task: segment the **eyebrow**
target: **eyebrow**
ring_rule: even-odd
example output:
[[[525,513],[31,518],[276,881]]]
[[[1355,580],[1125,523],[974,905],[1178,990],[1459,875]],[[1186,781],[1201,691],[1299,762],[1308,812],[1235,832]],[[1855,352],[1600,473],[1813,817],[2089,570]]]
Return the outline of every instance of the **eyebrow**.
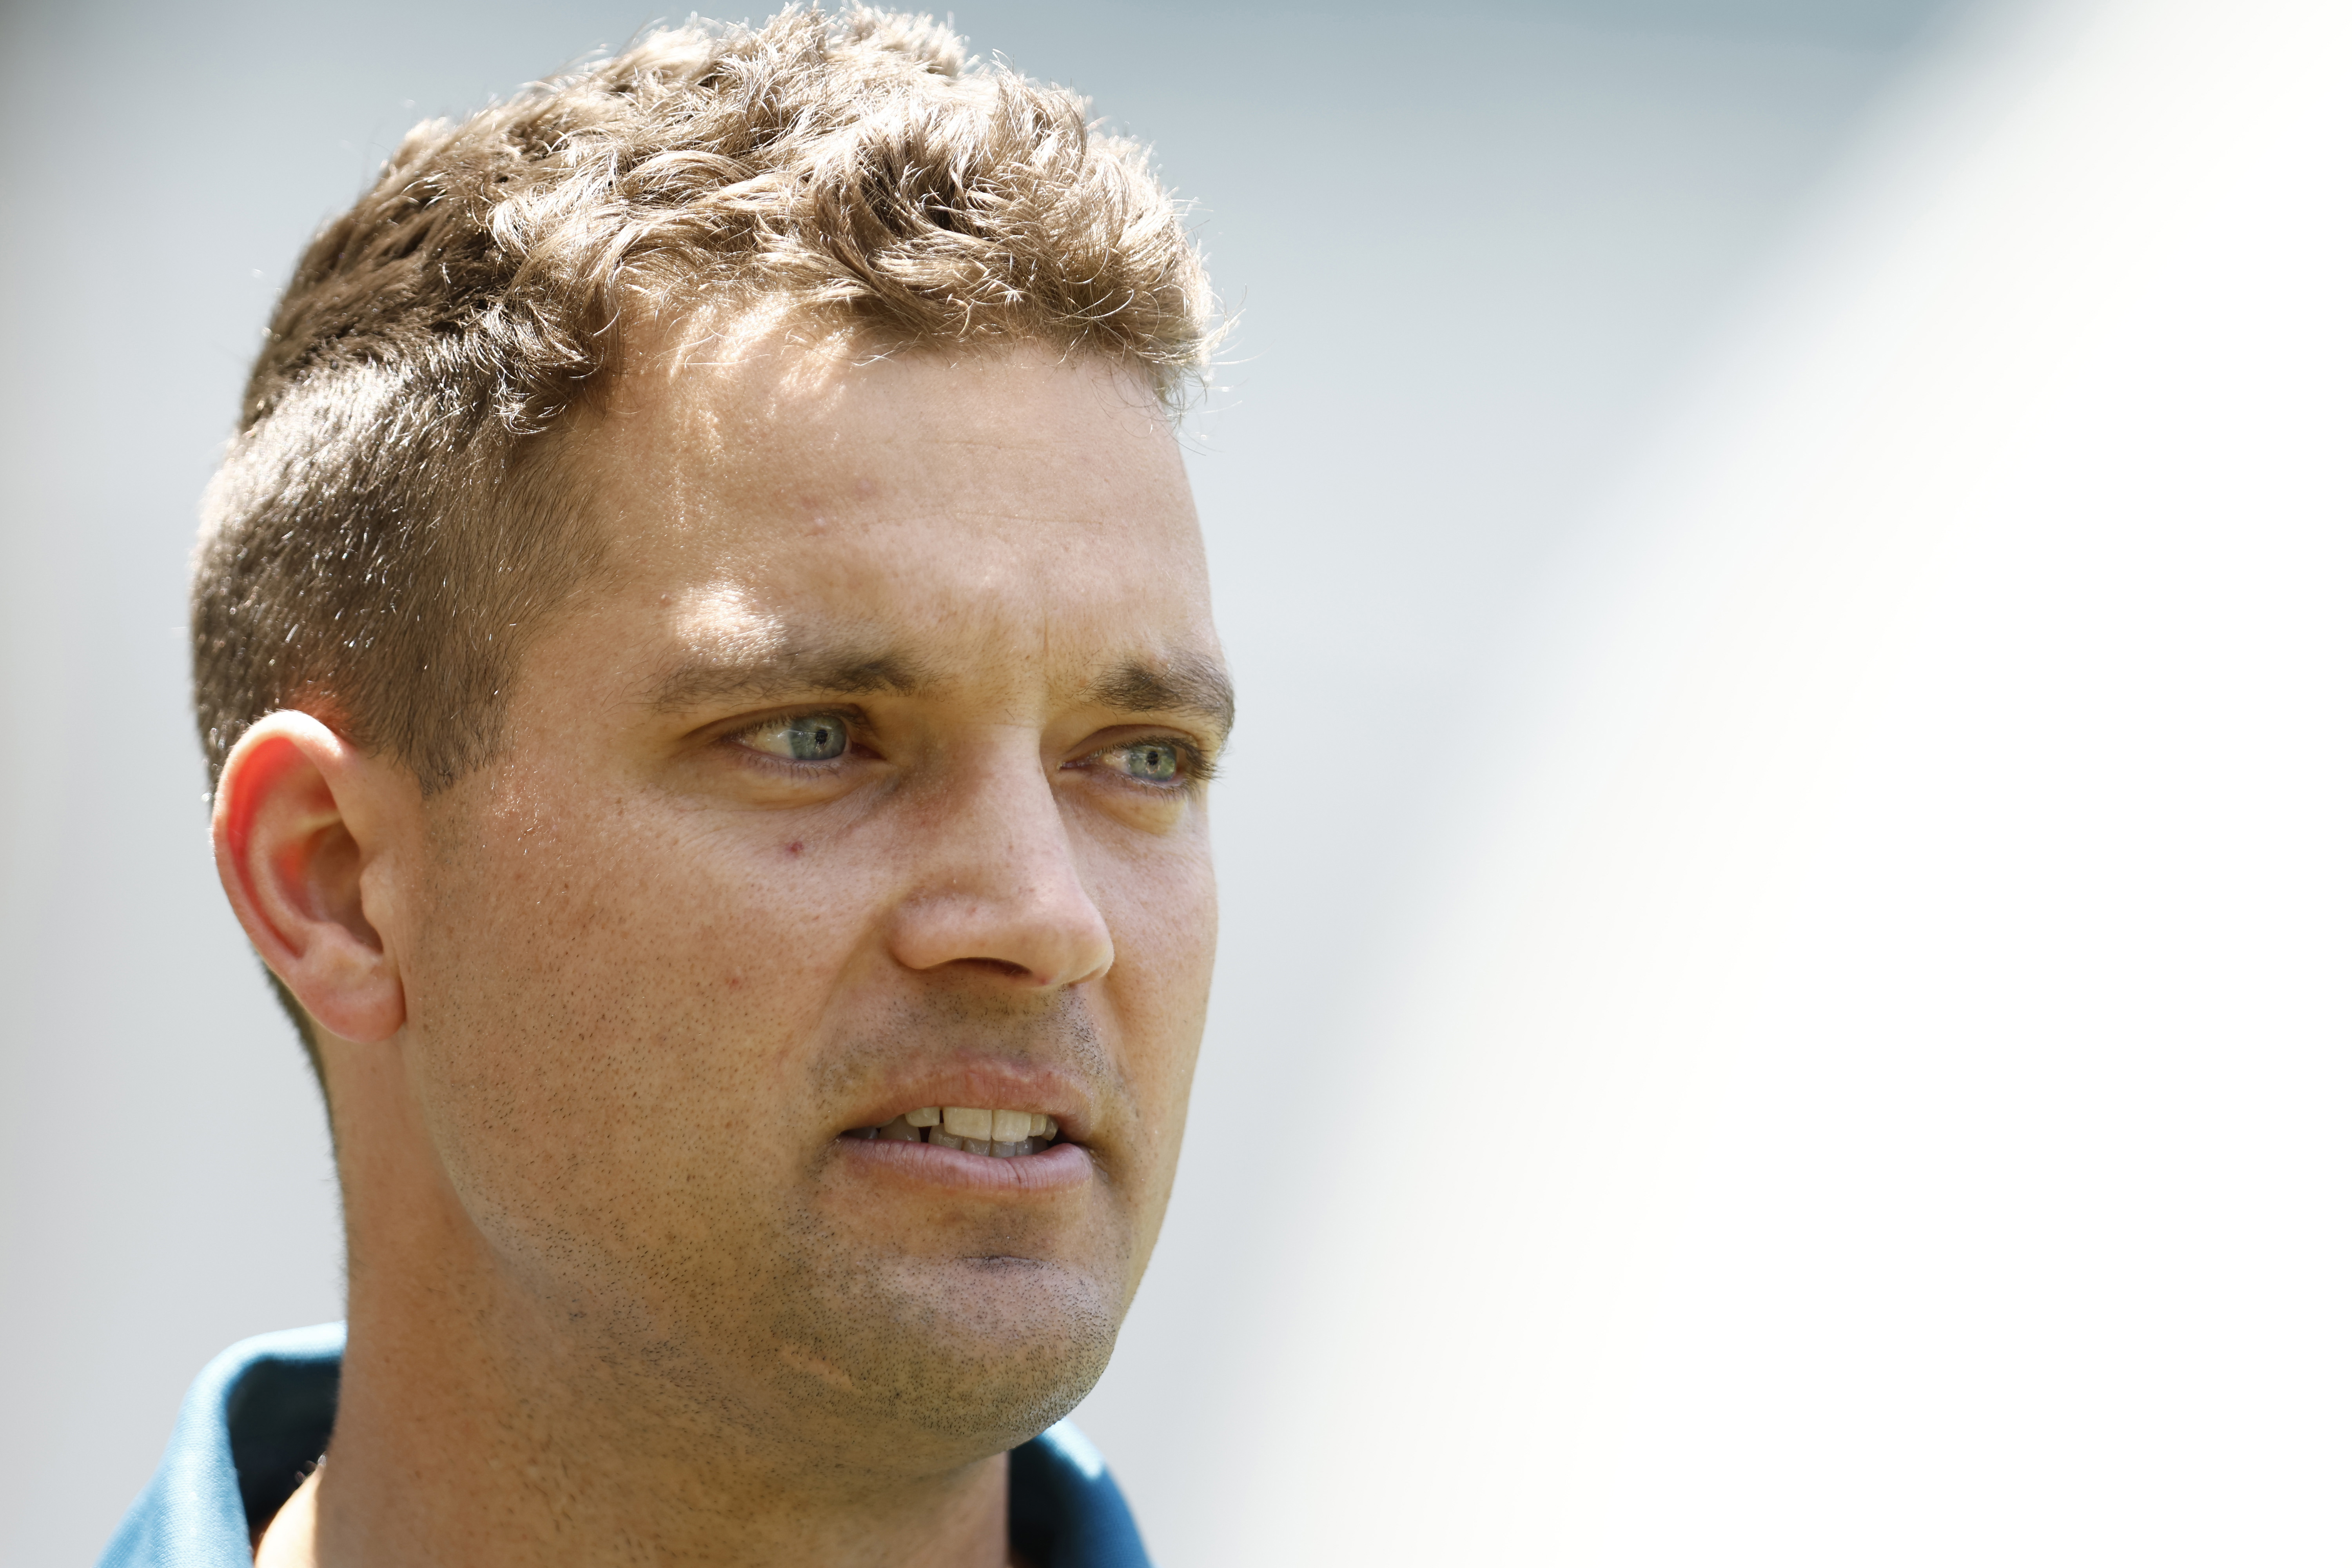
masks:
[[[1221,743],[1230,733],[1235,716],[1234,694],[1230,679],[1220,665],[1197,656],[1181,656],[1157,665],[1133,658],[1093,681],[1085,695],[1099,706],[1133,713],[1180,713],[1197,717],[1214,731],[1214,739]]]
[[[698,649],[664,676],[648,695],[648,707],[666,713],[722,702],[775,700],[802,696],[848,696],[878,693],[910,695],[933,683],[933,675],[918,661],[898,651],[849,642],[830,643],[778,630],[728,638],[716,646]]]
[[[799,698],[874,694],[916,695],[940,683],[936,668],[902,651],[856,639],[828,640],[814,634],[798,637],[780,628],[738,635],[693,651],[652,687],[646,704],[657,712],[676,712],[719,703],[781,701]],[[1234,689],[1224,670],[1214,661],[1193,654],[1169,658],[1130,658],[1090,682],[1084,693],[1086,701],[1128,714],[1181,714],[1202,721],[1220,744],[1231,731],[1235,711]]]

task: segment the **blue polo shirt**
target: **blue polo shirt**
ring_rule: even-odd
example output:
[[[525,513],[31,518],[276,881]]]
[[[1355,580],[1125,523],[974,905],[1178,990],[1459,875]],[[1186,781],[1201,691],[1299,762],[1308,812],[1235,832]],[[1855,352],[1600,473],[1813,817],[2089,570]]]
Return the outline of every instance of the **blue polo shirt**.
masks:
[[[99,1568],[252,1568],[249,1519],[275,1514],[326,1447],[336,1408],[345,1331],[340,1323],[260,1336],[231,1347],[205,1368],[187,1395],[161,1465],[110,1541]],[[1071,1424],[1064,1421],[1010,1454],[1010,1528],[1015,1549],[1039,1568],[1150,1568],[1131,1515],[1098,1450]]]

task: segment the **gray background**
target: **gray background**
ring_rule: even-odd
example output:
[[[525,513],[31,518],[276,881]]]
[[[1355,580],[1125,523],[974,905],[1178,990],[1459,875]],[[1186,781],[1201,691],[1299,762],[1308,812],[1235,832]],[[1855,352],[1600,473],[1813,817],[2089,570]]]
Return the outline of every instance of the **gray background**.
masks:
[[[970,5],[954,21],[979,47],[1091,92],[1105,117],[1154,142],[1171,183],[1199,204],[1215,280],[1242,320],[1220,393],[1189,436],[1244,714],[1217,829],[1228,910],[1217,996],[1176,1205],[1117,1363],[1079,1417],[1110,1455],[1166,1562],[1220,1562],[1220,1509],[1269,1356],[1277,1266],[1316,1226],[1304,1162],[1416,1158],[1430,1129],[1349,1127],[1368,973],[1391,962],[1398,923],[1441,875],[1439,824],[1461,805],[1450,737],[1538,613],[1523,584],[1595,519],[1628,454],[1717,341],[1940,21],[1927,0],[1594,1],[1538,6]],[[646,14],[623,5],[12,5],[4,13],[6,357],[0,387],[0,1562],[88,1562],[155,1460],[187,1379],[214,1351],[249,1332],[339,1316],[339,1242],[321,1121],[305,1068],[215,890],[204,839],[202,773],[184,701],[183,570],[194,510],[268,304],[307,232],[355,192],[410,121],[468,109],[582,51],[622,43]]]

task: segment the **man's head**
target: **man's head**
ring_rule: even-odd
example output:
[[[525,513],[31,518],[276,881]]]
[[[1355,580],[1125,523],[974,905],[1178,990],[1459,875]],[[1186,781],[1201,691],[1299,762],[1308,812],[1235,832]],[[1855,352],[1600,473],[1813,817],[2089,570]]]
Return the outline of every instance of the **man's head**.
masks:
[[[1215,921],[1202,791],[1230,719],[1196,524],[1164,404],[1205,342],[1204,285],[1171,207],[1127,148],[1087,136],[1073,100],[1008,77],[959,78],[948,40],[907,24],[795,16],[760,31],[667,36],[547,95],[413,139],[383,184],[314,246],[278,317],[238,445],[214,496],[196,594],[200,709],[217,771],[215,847],[239,917],[317,1033],[346,1180],[356,1336],[457,1325],[607,1390],[645,1452],[676,1445],[692,1474],[805,1447],[920,1469],[1003,1449],[1066,1411],[1098,1373],[1165,1208],[1207,994]],[[988,1152],[865,1131],[946,1106],[1001,1112]],[[1061,1141],[1003,1135],[1049,1116]]]
[[[197,718],[215,773],[248,722],[290,702],[333,706],[345,732],[401,760],[434,793],[494,751],[515,649],[601,558],[606,542],[582,521],[582,482],[564,455],[580,411],[598,405],[616,368],[747,310],[773,317],[797,342],[864,354],[961,354],[1017,344],[1129,366],[1167,402],[1202,368],[1209,334],[1207,283],[1179,215],[1130,143],[1090,132],[1081,100],[1005,71],[965,69],[958,40],[927,23],[856,9],[839,17],[792,11],[758,31],[715,26],[656,33],[609,63],[551,82],[457,125],[431,121],[413,131],[373,189],[315,238],[281,300],[247,388],[241,433],[208,497],[194,604]]]

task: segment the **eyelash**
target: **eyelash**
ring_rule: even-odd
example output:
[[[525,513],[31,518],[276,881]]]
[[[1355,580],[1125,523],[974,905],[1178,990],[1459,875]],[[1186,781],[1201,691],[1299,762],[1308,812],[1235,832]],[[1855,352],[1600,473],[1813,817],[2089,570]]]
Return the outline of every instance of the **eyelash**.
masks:
[[[725,733],[723,741],[736,743],[762,766],[779,769],[802,777],[821,777],[835,771],[846,757],[805,763],[748,745],[746,738],[759,731],[797,719],[837,717],[846,721],[852,747],[867,726],[865,715],[856,710],[826,709],[763,717]],[[1183,763],[1183,775],[1179,779],[1160,784],[1122,774],[1123,781],[1137,787],[1161,793],[1182,793],[1205,785],[1217,775],[1217,763],[1198,744],[1178,734],[1150,734],[1122,741],[1066,763],[1065,768],[1093,763],[1119,752],[1150,745],[1163,745],[1176,752]]]
[[[1176,752],[1184,762],[1183,777],[1165,784],[1156,784],[1128,776],[1126,782],[1143,788],[1164,793],[1176,793],[1193,789],[1212,782],[1217,772],[1216,763],[1197,744],[1175,734],[1144,735],[1107,746],[1077,761],[1087,763],[1122,751],[1150,745],[1163,745]]]
[[[865,714],[855,709],[826,708],[765,716],[724,733],[721,742],[733,743],[761,766],[776,769],[800,778],[820,778],[837,771],[838,764],[847,760],[869,728]],[[838,718],[845,722],[847,747],[843,757],[814,762],[797,760],[748,745],[748,736],[796,720]]]

